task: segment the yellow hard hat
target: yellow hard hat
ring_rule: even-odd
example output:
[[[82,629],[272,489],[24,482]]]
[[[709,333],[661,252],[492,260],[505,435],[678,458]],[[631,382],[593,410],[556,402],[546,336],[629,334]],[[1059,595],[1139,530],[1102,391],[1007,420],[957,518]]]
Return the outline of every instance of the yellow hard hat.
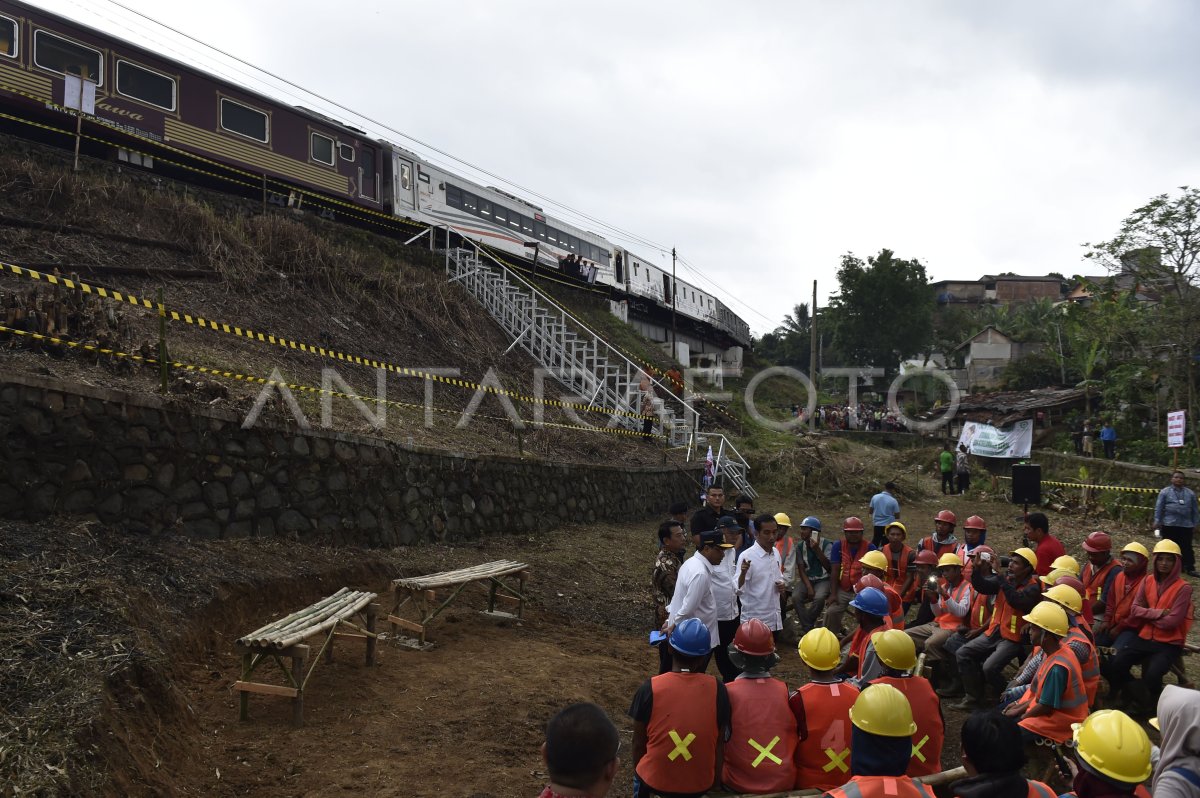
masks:
[[[865,732],[887,737],[911,737],[917,730],[913,717],[910,703],[902,692],[890,684],[873,684],[862,690],[848,713],[854,726]]]
[[[953,566],[962,567],[963,564],[960,558],[956,555],[952,553],[946,553],[941,555],[937,563],[937,567],[946,567]]]
[[[780,512],[780,513],[775,514],[774,519],[778,526],[792,526],[789,516],[785,513]]]
[[[1039,577],[1039,581],[1048,586],[1053,586],[1060,577],[1073,575],[1069,571],[1059,568],[1055,568],[1046,575]]]
[[[1062,585],[1056,585],[1048,589],[1042,596],[1046,599],[1052,601],[1070,611],[1076,614],[1082,613],[1082,597],[1077,590],[1069,585],[1064,584]]]
[[[841,652],[838,638],[828,628],[818,627],[807,632],[800,640],[798,646],[798,652],[803,662],[811,668],[818,671],[833,671],[841,661]]]
[[[1054,569],[1060,569],[1068,571],[1072,575],[1078,577],[1081,571],[1078,561],[1069,555],[1064,554],[1055,559],[1050,566]]]
[[[1174,540],[1164,539],[1157,542],[1153,549],[1153,554],[1171,554],[1177,556],[1181,556],[1182,552],[1180,547]]]
[[[1116,710],[1100,710],[1091,714],[1081,723],[1072,725],[1075,746],[1079,759],[1089,769],[1101,775],[1126,784],[1139,784],[1151,776],[1151,744],[1148,736],[1141,726],[1124,713]]]
[[[871,642],[879,659],[888,667],[900,671],[908,671],[915,667],[917,659],[915,644],[912,638],[902,630],[890,629],[871,635]]]
[[[874,568],[886,572],[888,568],[888,562],[886,556],[881,552],[875,550],[866,552],[861,559],[861,564],[865,567]]]
[[[1027,547],[1022,547],[1013,551],[1012,554],[1016,555],[1028,562],[1031,568],[1036,568],[1037,562],[1037,557],[1035,552],[1031,549]]]
[[[902,523],[898,521],[894,521],[886,525],[885,530],[886,535],[887,530],[893,528],[899,528],[906,538],[907,536],[907,531],[906,526]]]
[[[1065,609],[1052,601],[1041,601],[1028,614],[1024,616],[1024,620],[1060,638],[1065,636],[1069,628],[1068,620]]]
[[[1123,547],[1122,553],[1129,552],[1133,552],[1139,554],[1148,560],[1150,557],[1150,552],[1142,543],[1134,541]]]

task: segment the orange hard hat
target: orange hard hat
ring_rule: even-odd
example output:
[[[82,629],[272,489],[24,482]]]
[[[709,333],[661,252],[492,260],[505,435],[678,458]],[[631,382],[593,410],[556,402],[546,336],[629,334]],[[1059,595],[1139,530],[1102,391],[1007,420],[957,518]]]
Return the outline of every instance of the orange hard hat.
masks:
[[[923,550],[917,553],[914,560],[915,564],[937,566],[938,562],[938,557],[932,550]]]
[[[768,656],[774,652],[775,648],[773,634],[761,620],[755,618],[742,623],[735,634],[733,645],[736,650],[750,656]]]
[[[884,583],[879,577],[869,574],[861,577],[855,584],[854,589],[856,593],[868,588],[875,588],[882,591],[884,588]]]

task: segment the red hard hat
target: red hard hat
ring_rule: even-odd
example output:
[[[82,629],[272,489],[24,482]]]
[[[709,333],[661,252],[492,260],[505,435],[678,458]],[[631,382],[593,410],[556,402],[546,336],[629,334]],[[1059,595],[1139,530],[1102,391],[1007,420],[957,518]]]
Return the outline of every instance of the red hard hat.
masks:
[[[760,619],[750,619],[739,626],[733,641],[733,645],[736,650],[750,656],[767,656],[773,653],[775,649],[773,634]]]
[[[1094,552],[1111,551],[1112,545],[1112,540],[1110,535],[1101,531],[1096,531],[1088,535],[1085,539],[1082,546],[1086,552]]]
[[[956,517],[954,513],[947,509],[944,509],[939,511],[935,517],[935,521],[942,522],[946,522],[956,526]]]
[[[981,516],[973,515],[968,518],[964,524],[964,529],[978,529],[986,531],[987,527],[986,522]]]
[[[1073,588],[1083,596],[1085,592],[1084,584],[1076,577],[1068,575],[1061,577],[1056,580],[1055,585],[1067,585]]]
[[[844,520],[843,531],[864,531],[864,526],[863,521],[857,517],[849,517]]]
[[[882,591],[884,590],[884,583],[879,577],[869,574],[861,577],[855,585],[853,590],[857,593],[867,588],[875,588]]]
[[[916,554],[915,560],[915,564],[936,566],[938,562],[938,557],[932,550],[922,550]]]

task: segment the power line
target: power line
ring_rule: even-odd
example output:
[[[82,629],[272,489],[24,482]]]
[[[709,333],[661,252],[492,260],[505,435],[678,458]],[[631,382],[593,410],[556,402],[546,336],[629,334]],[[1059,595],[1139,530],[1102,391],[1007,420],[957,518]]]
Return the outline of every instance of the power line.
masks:
[[[313,98],[355,118],[369,123],[377,128],[376,132],[386,131],[416,144],[453,162],[544,202],[577,218],[598,226],[614,237],[625,242],[648,247],[663,255],[671,251],[671,247],[605,221],[461,158],[374,118],[358,112],[330,98],[301,86],[292,81],[189,34],[126,5],[118,0],[106,0],[112,5],[149,24],[149,28],[139,25],[140,31],[134,31],[129,24],[105,15],[90,6],[85,7],[72,0],[68,0],[71,4],[124,30],[148,37],[159,46],[179,55],[178,45],[163,41],[150,34],[156,28],[165,29],[198,46],[199,50],[189,47],[185,48],[190,55],[182,60],[197,59],[207,68],[221,75],[228,70],[300,103],[309,102]],[[760,311],[727,292],[690,262],[680,258],[687,268],[724,297],[770,324],[775,324]],[[205,54],[212,51],[252,71],[248,72],[208,59]],[[253,73],[264,75],[302,94],[298,96],[285,88],[267,83]],[[438,159],[429,158],[435,165]]]

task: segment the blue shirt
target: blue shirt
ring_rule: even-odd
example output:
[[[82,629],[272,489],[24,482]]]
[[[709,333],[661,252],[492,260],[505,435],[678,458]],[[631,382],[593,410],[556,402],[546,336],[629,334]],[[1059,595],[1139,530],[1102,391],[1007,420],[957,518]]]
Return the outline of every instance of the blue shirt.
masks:
[[[1117,439],[1116,429],[1109,425],[1105,425],[1101,430],[1099,436],[1101,441],[1116,441]]]
[[[896,520],[896,516],[900,511],[900,506],[897,500],[890,494],[886,492],[881,492],[876,494],[871,498],[869,507],[873,515],[873,526],[882,527]]]
[[[1197,526],[1200,519],[1200,510],[1197,505],[1197,498],[1195,493],[1187,487],[1176,488],[1172,485],[1162,489],[1156,502],[1154,518],[1156,526],[1183,527],[1189,528]]]

